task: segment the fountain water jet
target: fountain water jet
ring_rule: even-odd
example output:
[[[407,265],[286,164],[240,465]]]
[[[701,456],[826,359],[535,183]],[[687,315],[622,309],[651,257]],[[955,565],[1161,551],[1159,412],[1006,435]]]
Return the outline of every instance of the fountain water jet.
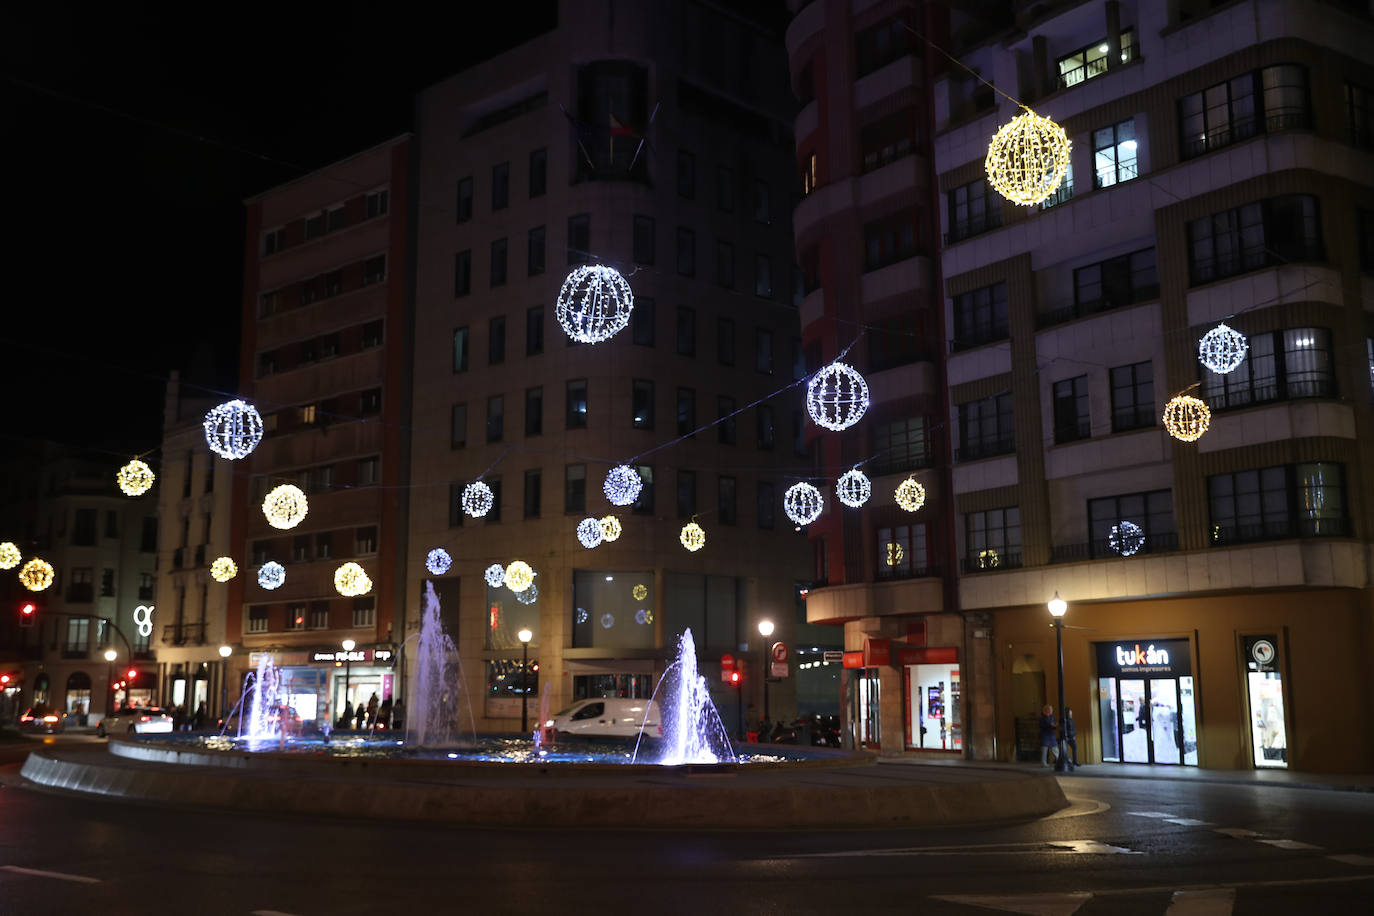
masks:
[[[695,645],[691,630],[686,628],[679,640],[677,659],[668,668],[655,691],[655,697],[664,691],[661,746],[663,750],[658,763],[665,765],[700,763],[736,762],[736,757],[729,736],[712,701],[704,678],[698,671]],[[638,758],[638,744],[635,753]]]
[[[456,646],[443,628],[439,600],[430,581],[425,584],[424,604],[416,653],[415,676],[409,698],[409,708],[405,723],[407,744],[422,746],[450,745],[454,738],[454,726],[458,717],[457,700],[462,684],[461,660],[457,660]],[[475,721],[468,699],[468,710],[473,740],[476,744]]]
[[[273,720],[271,711],[280,707],[280,675],[272,661],[269,653],[263,652],[260,657],[253,688],[254,692],[246,736],[241,730],[240,735],[251,740],[262,740],[276,737],[281,728],[280,718]]]

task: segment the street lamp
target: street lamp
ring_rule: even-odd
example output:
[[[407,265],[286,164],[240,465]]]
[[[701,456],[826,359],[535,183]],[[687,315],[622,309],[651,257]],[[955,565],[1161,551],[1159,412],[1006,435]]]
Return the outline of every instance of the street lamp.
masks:
[[[114,684],[113,679],[113,663],[117,657],[117,652],[112,648],[108,648],[104,653],[104,657],[107,662],[107,692],[106,715],[113,715]]]
[[[1065,716],[1064,661],[1062,640],[1063,618],[1067,610],[1067,603],[1061,598],[1056,590],[1053,597],[1048,603],[1048,610],[1052,617],[1056,635],[1058,674],[1059,731],[1058,736],[1058,750],[1055,767],[1056,772],[1063,772],[1066,768],[1064,756],[1065,750]]]
[[[228,645],[222,645],[218,647],[218,652],[222,660],[221,665],[221,702],[220,715],[221,719],[226,719],[228,715],[227,700],[227,686],[228,660],[233,652],[233,648]]]
[[[768,677],[770,660],[768,656],[769,648],[766,643],[762,645],[763,661],[760,671],[763,684],[763,721],[770,722]],[[757,625],[758,631],[765,640],[773,634],[775,627],[773,622],[769,619],[763,619]],[[761,735],[759,739],[767,741],[767,736]]]
[[[529,628],[523,628],[517,632],[517,636],[522,645],[522,707],[521,734],[525,733],[528,728],[527,710],[528,700],[528,650],[533,634]]]
[[[351,639],[346,639],[342,641],[341,645],[346,654],[345,661],[345,668],[346,672],[345,681],[345,707],[349,702],[349,696],[351,680],[351,654],[356,646],[356,642]],[[343,727],[347,728],[346,721]]]

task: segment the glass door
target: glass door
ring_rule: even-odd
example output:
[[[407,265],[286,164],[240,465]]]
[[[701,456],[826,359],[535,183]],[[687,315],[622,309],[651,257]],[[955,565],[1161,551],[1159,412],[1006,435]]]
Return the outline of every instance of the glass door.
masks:
[[[1198,764],[1198,750],[1193,678],[1189,676],[1179,677],[1179,685],[1180,699],[1179,706],[1182,722],[1183,764],[1195,766]]]
[[[1121,741],[1116,678],[1102,678],[1099,682],[1098,695],[1099,717],[1102,739],[1102,755],[1104,762],[1121,762]]]
[[[1149,733],[1150,729],[1150,719],[1144,679],[1121,679],[1119,683],[1120,708],[1121,712],[1122,760],[1129,763],[1150,763]]]
[[[880,746],[880,687],[879,670],[875,668],[864,669],[858,681],[859,717],[859,741],[863,746],[876,747]]]
[[[1181,761],[1180,721],[1178,713],[1178,696],[1177,681],[1172,678],[1156,678],[1149,681],[1151,739],[1154,763],[1178,765]]]
[[[1287,767],[1286,752],[1286,737],[1281,676],[1277,671],[1266,672],[1248,671],[1247,676],[1255,766],[1259,767],[1282,768]]]

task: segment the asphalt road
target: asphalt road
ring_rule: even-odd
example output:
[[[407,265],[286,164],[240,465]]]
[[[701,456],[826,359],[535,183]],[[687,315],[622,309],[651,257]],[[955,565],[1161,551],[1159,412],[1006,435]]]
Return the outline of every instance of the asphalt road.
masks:
[[[1231,913],[1374,913],[1374,794],[1165,781],[1065,777],[1062,784],[1075,806],[1051,819],[995,827],[873,832],[641,832],[497,831],[179,810],[64,795],[20,785],[11,747],[0,747],[0,914],[211,914],[536,913],[995,913],[1209,916]]]

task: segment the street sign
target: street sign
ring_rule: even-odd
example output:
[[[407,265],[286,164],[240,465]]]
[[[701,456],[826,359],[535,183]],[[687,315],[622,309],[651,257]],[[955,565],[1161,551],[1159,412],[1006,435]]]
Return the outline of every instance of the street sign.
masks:
[[[735,666],[735,659],[733,655],[726,653],[721,656],[720,663],[722,669],[733,669]]]
[[[784,663],[788,660],[789,654],[788,648],[785,643],[779,641],[774,643],[771,648],[771,655],[773,663]]]
[[[771,677],[776,678],[783,678],[788,676],[790,667],[787,662],[780,662],[774,661],[771,665]]]
[[[826,650],[823,654],[823,661],[827,663],[843,663],[844,652],[836,650]]]

